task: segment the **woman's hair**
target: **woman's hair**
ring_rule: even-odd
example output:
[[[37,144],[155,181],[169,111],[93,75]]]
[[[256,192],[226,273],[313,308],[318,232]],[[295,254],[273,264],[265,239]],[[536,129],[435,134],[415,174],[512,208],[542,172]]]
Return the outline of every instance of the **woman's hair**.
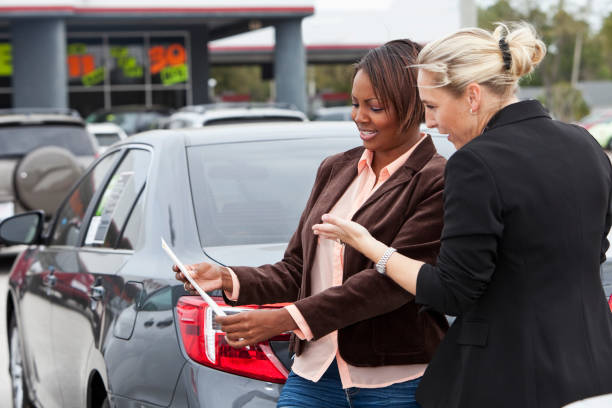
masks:
[[[475,82],[488,87],[495,93],[501,96],[513,94],[521,77],[532,72],[546,54],[546,45],[537,36],[533,26],[524,22],[508,24],[498,23],[496,29],[492,32],[477,28],[465,28],[436,41],[427,44],[421,51],[413,68],[419,68],[434,74],[435,87],[445,87],[458,96],[465,90],[468,84]]]
[[[368,75],[376,96],[387,109],[393,109],[397,116],[400,126],[400,131],[405,132],[409,129],[416,127],[424,120],[424,108],[419,96],[416,79],[416,72],[407,68],[415,63],[418,55],[422,47],[418,44],[406,39],[400,39],[388,42],[381,46],[370,50],[355,66],[353,77],[361,70]]]

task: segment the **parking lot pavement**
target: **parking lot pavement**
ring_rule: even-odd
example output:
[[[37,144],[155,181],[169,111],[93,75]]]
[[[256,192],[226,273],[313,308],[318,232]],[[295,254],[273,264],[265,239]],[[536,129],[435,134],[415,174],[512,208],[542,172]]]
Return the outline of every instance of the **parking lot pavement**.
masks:
[[[7,284],[9,271],[12,264],[12,259],[8,259],[0,258],[0,407],[11,407],[11,391],[8,370],[8,342],[6,334],[7,323],[6,322],[6,299],[8,287]]]

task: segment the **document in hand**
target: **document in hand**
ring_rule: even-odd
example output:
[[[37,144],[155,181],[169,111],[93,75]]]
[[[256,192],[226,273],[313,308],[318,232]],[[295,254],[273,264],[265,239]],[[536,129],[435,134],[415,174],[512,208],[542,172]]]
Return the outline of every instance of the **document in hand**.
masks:
[[[167,244],[163,238],[161,238],[162,247],[168,255],[177,266],[183,274],[200,295],[207,303],[218,316],[226,316],[226,314],[212,298],[198,285],[192,277],[190,272],[178,258]]]

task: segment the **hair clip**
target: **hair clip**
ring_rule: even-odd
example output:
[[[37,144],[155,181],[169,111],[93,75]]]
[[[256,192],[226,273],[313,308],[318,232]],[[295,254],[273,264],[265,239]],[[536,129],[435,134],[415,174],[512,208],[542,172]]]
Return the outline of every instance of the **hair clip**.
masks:
[[[499,41],[499,46],[501,50],[502,54],[503,61],[505,66],[505,69],[508,70],[511,68],[512,61],[512,57],[510,52],[509,50],[509,46],[505,39],[505,37],[501,37]]]

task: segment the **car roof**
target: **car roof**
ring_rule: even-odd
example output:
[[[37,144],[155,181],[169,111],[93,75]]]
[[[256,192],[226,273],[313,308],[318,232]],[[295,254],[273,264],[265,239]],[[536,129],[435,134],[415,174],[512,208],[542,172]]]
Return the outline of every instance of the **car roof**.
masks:
[[[153,130],[130,137],[129,142],[155,145],[169,143],[176,143],[176,137],[182,138],[186,146],[227,143],[274,140],[321,139],[339,137],[354,137],[357,144],[361,144],[356,126],[353,122],[349,121],[315,121],[311,122],[284,122],[262,123],[232,124],[189,129]],[[434,132],[428,132],[434,137],[445,137]]]
[[[208,110],[202,113],[185,111],[175,113],[171,115],[170,120],[180,119],[182,118],[193,121],[200,122],[215,121],[213,120],[224,119],[253,118],[258,117],[284,117],[306,119],[306,116],[301,111],[269,107],[263,108],[241,108],[219,108],[212,110]]]
[[[52,124],[63,124],[85,126],[85,122],[79,117],[57,114],[0,114],[0,126],[16,124],[23,125]]]
[[[322,107],[317,109],[316,113],[318,114],[339,113],[344,113],[349,112],[351,111],[353,107],[349,105],[347,106],[342,106]]]

